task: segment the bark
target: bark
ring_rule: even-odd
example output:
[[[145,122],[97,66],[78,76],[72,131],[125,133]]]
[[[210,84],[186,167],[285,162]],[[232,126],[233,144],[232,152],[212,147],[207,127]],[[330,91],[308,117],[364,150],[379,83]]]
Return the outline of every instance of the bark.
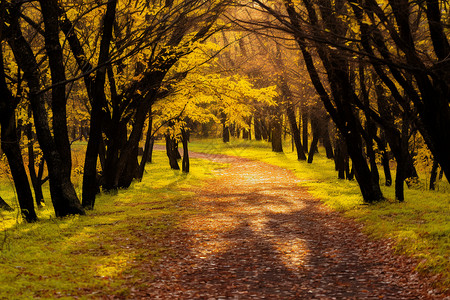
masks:
[[[429,189],[431,190],[435,190],[435,188],[438,172],[437,172],[439,165],[435,159],[433,162],[430,178],[430,184]]]
[[[66,177],[70,178],[72,164],[70,144],[68,134],[66,104],[67,104],[65,86],[66,88],[65,79],[66,81],[63,53],[59,40],[59,26],[58,22],[59,14],[57,0],[39,0],[45,29],[44,35],[45,47],[49,63],[51,79],[54,86],[51,91],[52,97],[51,104],[52,114],[52,125],[53,133],[56,149],[64,163],[62,171]]]
[[[16,132],[15,109],[12,96],[10,98],[5,92],[6,84],[3,79],[0,78],[1,91],[0,96],[0,114],[1,136],[1,149],[5,154],[10,168],[14,183],[21,212],[27,222],[33,222],[38,220],[34,209],[33,198],[23,161],[20,147]],[[0,55],[1,62],[0,63],[1,70],[0,72],[3,73],[3,57]]]
[[[230,126],[226,125],[226,114],[224,113],[221,114],[222,132],[222,139],[224,143],[228,143],[230,140],[230,132],[229,127]]]
[[[87,56],[75,32],[75,28],[64,11],[61,10],[60,13],[61,16],[60,21],[60,26],[67,40],[72,53],[75,59],[80,70],[85,74],[84,79],[85,84],[89,100],[92,101],[92,93],[94,82],[92,78],[89,73],[93,68],[92,64],[87,60]],[[86,140],[88,139],[87,134],[88,131],[85,126],[80,126],[80,133]]]
[[[174,144],[173,142],[174,147],[174,151],[176,159],[178,160],[182,159],[182,157],[179,150],[179,145],[177,140],[175,138],[174,140]]]
[[[128,188],[131,184],[133,180],[133,179],[138,178],[139,174],[138,175],[139,170],[138,155],[139,148],[135,147],[132,153],[130,154],[129,159],[123,171],[119,178],[118,185],[119,188]]]
[[[323,127],[322,137],[324,146],[326,151],[326,157],[329,159],[333,159],[334,157],[334,155],[331,141],[330,137],[329,128],[329,122],[327,121],[325,121]]]
[[[175,143],[176,143],[175,139],[170,136],[169,134],[165,134],[166,146],[166,153],[169,159],[169,164],[171,168],[171,169],[178,170],[180,169],[179,165],[178,165],[175,147]]]
[[[222,139],[224,143],[228,143],[230,140],[230,136],[229,127],[223,123],[222,126]]]
[[[270,132],[271,132],[270,124],[268,125],[266,120],[261,118],[259,121],[261,125],[262,133],[261,131],[262,137],[262,139],[267,141],[270,142],[271,142],[271,136]]]
[[[375,91],[377,95],[377,102],[379,110],[380,115],[384,122],[383,127],[384,129],[383,140],[386,139],[389,145],[396,160],[404,159],[405,163],[405,174],[406,178],[414,178],[418,177],[418,175],[414,165],[414,161],[409,151],[403,151],[402,147],[401,138],[401,132],[396,128],[395,124],[395,119],[394,114],[398,115],[402,112],[399,107],[395,107],[393,104],[388,102],[388,100],[384,94],[383,88],[381,84],[375,84]]]
[[[272,128],[271,140],[272,146],[272,151],[275,152],[283,152],[282,141],[282,123],[281,116],[277,111],[276,114],[273,118],[274,118],[273,122],[271,122]]]
[[[182,172],[187,173],[189,173],[190,169],[189,154],[188,148],[189,134],[187,130],[183,128],[181,130],[182,137],[183,151],[182,168]]]
[[[338,170],[338,178],[341,179],[345,179],[345,157],[346,151],[344,152],[343,146],[340,138],[338,138],[336,142],[335,150],[335,168],[337,172]]]
[[[247,121],[248,128],[247,132],[248,130],[248,134],[247,138],[248,140],[252,140],[252,129],[251,131],[252,125],[252,116],[250,116]]]
[[[152,131],[153,118],[151,109],[150,108],[149,117],[149,121],[146,137],[144,149],[141,162],[140,162],[138,174],[138,180],[142,180],[145,168],[145,164],[148,162],[152,162],[152,154],[154,142],[154,139]]]
[[[302,137],[302,141],[304,153],[308,151],[308,110],[305,103],[302,103],[301,110]]]
[[[380,142],[377,142],[379,149],[381,153],[381,161],[383,168],[385,176],[385,186],[391,186],[392,184],[392,177],[390,167],[390,160],[389,155],[386,148],[386,143],[384,134],[382,131],[382,135],[379,141]]]
[[[127,128],[125,123],[117,121],[118,115],[113,115],[111,126],[107,129],[115,133],[114,138],[108,138],[107,145],[106,157],[105,162],[105,166],[103,170],[103,189],[107,191],[119,188],[118,187],[118,181],[119,180],[115,181],[117,169],[117,165],[119,160],[120,154],[120,149],[124,148],[126,144],[127,140]]]
[[[102,141],[102,130],[104,115],[103,108],[106,107],[106,96],[104,91],[106,78],[107,66],[101,66],[109,60],[109,50],[112,38],[112,33],[116,11],[117,0],[112,0],[108,2],[103,20],[102,41],[101,39],[98,63],[100,67],[96,72],[94,85],[92,93],[92,106],[90,116],[90,126],[89,139],[87,147],[85,159],[83,180],[82,203],[83,207],[87,209],[94,209],[95,197],[98,191],[97,174],[97,161],[99,149]]]
[[[243,131],[242,139],[243,138],[245,140],[249,139],[249,132],[248,130],[244,128]]]
[[[397,161],[397,168],[395,182],[395,198],[400,202],[404,202],[404,182],[407,177],[405,172],[407,163],[406,158],[408,150],[409,129],[409,123],[408,118],[406,113],[404,113],[402,123],[401,142],[401,146],[402,152]]]
[[[366,85],[365,78],[365,68],[361,60],[359,63],[359,77],[360,91],[363,103],[365,108],[364,112],[366,117],[365,132],[363,132],[363,135],[366,147],[366,152],[368,156],[370,164],[371,173],[372,173],[375,181],[379,181],[379,174],[376,161],[373,139],[376,134],[376,129],[375,125],[372,120],[370,115],[368,112],[370,108],[370,101],[369,96]]]
[[[311,143],[310,148],[308,155],[308,159],[307,161],[308,163],[312,163],[313,161],[313,157],[315,153],[318,149],[318,144],[319,138],[321,134],[320,129],[317,118],[315,117],[313,117],[311,121],[313,135],[313,139]]]
[[[286,82],[283,77],[282,82],[282,92],[285,98],[289,102],[286,106],[286,112],[290,126],[291,132],[294,142],[297,153],[297,159],[301,161],[307,160],[306,158],[301,141],[300,131],[297,124],[295,112],[295,107],[292,103],[292,95]]]
[[[42,189],[41,177],[38,177],[36,172],[35,165],[35,155],[34,151],[33,142],[32,128],[31,124],[28,124],[26,130],[26,134],[29,142],[28,147],[28,166],[30,177],[34,191],[36,204],[37,204],[37,207],[42,207],[44,202],[43,194]]]
[[[236,134],[236,127],[234,123],[230,124],[229,128],[229,132],[232,137],[237,137],[235,136]]]
[[[260,141],[262,140],[262,129],[261,122],[259,118],[260,117],[254,116],[254,120],[255,136],[255,140]]]

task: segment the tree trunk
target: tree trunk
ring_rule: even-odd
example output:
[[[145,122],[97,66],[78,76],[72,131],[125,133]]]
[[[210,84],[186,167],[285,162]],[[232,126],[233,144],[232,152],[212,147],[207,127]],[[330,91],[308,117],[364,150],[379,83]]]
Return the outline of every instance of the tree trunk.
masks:
[[[235,137],[236,131],[235,127],[236,127],[234,123],[233,123],[229,125],[229,132],[232,137]]]
[[[311,143],[310,148],[308,155],[308,159],[307,161],[308,163],[312,163],[313,162],[313,158],[314,154],[317,150],[318,141],[319,141],[318,135],[313,133],[313,139]]]
[[[177,161],[178,160],[182,159],[182,157],[179,150],[179,146],[178,142],[174,137],[173,141],[174,151]]]
[[[0,104],[1,112],[0,116],[1,126],[1,149],[6,155],[16,189],[18,200],[22,214],[27,222],[32,222],[37,221],[37,217],[34,208],[33,198],[23,161],[21,151],[16,134],[15,115],[14,108],[11,107],[12,101],[12,97],[5,97],[4,88],[7,85],[5,84],[0,95]],[[5,103],[4,99],[5,100],[10,103]],[[0,59],[4,59],[1,56],[0,54]],[[6,105],[10,106],[9,108]]]
[[[267,123],[265,119],[261,118],[259,121],[260,125],[261,123],[261,127],[262,133],[261,131],[262,137],[262,139],[267,141],[270,142],[271,142],[271,133],[270,135],[271,130],[268,127]]]
[[[107,3],[106,10],[103,20],[103,29],[98,62],[99,68],[96,73],[94,84],[92,91],[92,105],[90,117],[90,124],[89,139],[85,159],[83,180],[82,203],[83,207],[87,209],[94,209],[95,197],[98,191],[97,172],[97,160],[100,146],[103,139],[102,134],[104,117],[105,113],[103,109],[106,105],[106,97],[104,89],[105,87],[107,69],[105,64],[109,59],[109,50],[112,37],[112,33],[115,17],[117,0],[112,0]]]
[[[337,172],[338,170],[338,178],[341,179],[345,179],[345,158],[344,156],[345,154],[343,150],[343,146],[340,139],[338,139],[336,143],[335,152],[335,168]]]
[[[436,181],[438,172],[437,172],[439,165],[435,159],[433,162],[430,178],[430,184],[429,189],[431,190],[435,190]]]
[[[107,140],[107,147],[105,165],[102,176],[103,178],[103,189],[107,191],[117,189],[118,187],[118,182],[119,181],[115,182],[117,167],[118,162],[120,153],[120,149],[124,148],[127,138],[127,129],[126,124],[117,120],[117,116],[113,114],[113,116],[109,130],[115,133],[113,137]],[[120,173],[124,172],[122,170]]]
[[[322,137],[324,146],[326,153],[326,157],[329,159],[333,159],[334,157],[333,149],[330,137],[329,128],[329,122],[327,121],[325,121],[324,128],[323,127]]]
[[[243,134],[242,138],[245,140],[247,140],[249,137],[249,131],[248,130],[244,128],[243,130]]]
[[[313,135],[313,139],[311,143],[310,148],[308,155],[308,159],[307,161],[308,163],[312,163],[313,161],[313,157],[318,148],[317,146],[318,144],[320,134],[321,136],[320,128],[318,122],[317,117],[313,117],[311,120],[312,131]]]
[[[182,137],[183,151],[182,170],[182,172],[187,173],[189,173],[190,168],[189,157],[188,145],[189,137],[188,131],[186,131],[183,127],[181,130]]]
[[[302,103],[301,110],[302,130],[302,140],[303,148],[304,152],[308,152],[308,112],[307,107],[305,103]]]
[[[52,126],[54,142],[61,159],[64,163],[61,171],[65,177],[70,178],[72,166],[71,149],[68,135],[66,106],[67,104],[65,80],[66,81],[63,51],[60,42],[60,37],[58,2],[57,0],[39,0],[45,30],[44,35],[45,47],[50,69],[51,81],[54,86],[51,91],[52,98],[51,102],[52,116]]]
[[[138,160],[138,152],[139,148],[135,147],[132,153],[130,154],[128,163],[127,163],[125,168],[119,178],[118,185],[119,188],[128,188],[131,184],[133,180],[134,179],[138,178],[139,165]]]
[[[392,184],[392,177],[390,167],[390,159],[388,153],[387,154],[386,143],[385,138],[383,132],[380,141],[380,143],[378,143],[379,149],[381,153],[381,163],[382,163],[385,176],[385,186],[391,186]]]
[[[402,152],[397,161],[397,169],[395,181],[395,198],[400,202],[404,202],[404,182],[406,178],[406,165],[407,163],[406,158],[408,153],[409,125],[409,121],[406,113],[404,113],[402,120],[401,143],[401,148]]]
[[[179,164],[178,166],[176,151],[175,146],[176,142],[175,139],[170,136],[170,134],[165,134],[166,146],[166,153],[169,159],[169,162],[171,169],[178,170],[180,169]]]
[[[15,115],[16,101],[7,86],[4,65],[3,50],[0,45],[0,124],[1,128],[0,133],[1,149],[6,156],[10,168],[17,194],[18,200],[22,215],[27,222],[33,222],[37,220],[37,217],[34,209],[33,198],[23,161],[22,155],[17,134],[16,122]],[[3,205],[6,204],[2,199],[1,207],[8,209],[9,206]],[[0,28],[0,33],[2,29]]]
[[[260,141],[262,140],[262,133],[261,122],[259,118],[260,117],[255,116],[254,119],[255,136],[255,140]]]
[[[228,143],[230,140],[230,134],[229,127],[224,124],[222,124],[223,128],[222,129],[222,139],[224,143]]]
[[[272,151],[275,152],[283,152],[282,141],[282,124],[281,117],[278,112],[277,114],[274,118],[273,122],[271,122],[272,132],[271,137],[272,135],[271,143],[272,141]]]
[[[292,104],[288,104],[286,107],[286,111],[291,130],[291,132],[295,146],[297,153],[297,160],[303,161],[307,159],[303,150],[303,146],[301,142],[301,138],[299,128],[298,129],[295,113],[295,108]]]
[[[376,162],[373,139],[376,134],[376,128],[368,112],[370,108],[370,103],[369,94],[367,90],[366,85],[365,67],[362,61],[360,59],[358,70],[360,87],[360,91],[362,99],[365,109],[364,111],[366,119],[365,130],[363,136],[366,148],[366,152],[369,158],[370,168],[375,181],[379,181],[379,174]]]
[[[30,177],[34,191],[36,204],[39,208],[43,206],[44,200],[43,196],[41,178],[38,177],[36,173],[35,164],[35,156],[34,149],[33,145],[32,128],[31,124],[28,124],[26,129],[26,133],[28,140],[29,144],[28,145],[28,166]]]
[[[401,132],[396,129],[395,123],[395,119],[391,110],[395,108],[387,109],[389,105],[384,92],[383,87],[381,83],[375,85],[375,91],[377,95],[377,103],[379,108],[379,112],[381,117],[389,126],[384,126],[384,133],[383,138],[387,141],[396,160],[402,159],[401,156],[406,155],[403,159],[405,160],[405,174],[406,178],[414,178],[418,177],[418,175],[414,165],[414,161],[409,152],[402,150],[401,136]]]
[[[152,161],[152,154],[154,142],[154,138],[152,132],[153,128],[152,130],[153,119],[151,109],[150,109],[148,129],[147,130],[146,139],[143,153],[141,161],[139,167],[138,176],[137,180],[142,180],[145,168],[145,164]]]

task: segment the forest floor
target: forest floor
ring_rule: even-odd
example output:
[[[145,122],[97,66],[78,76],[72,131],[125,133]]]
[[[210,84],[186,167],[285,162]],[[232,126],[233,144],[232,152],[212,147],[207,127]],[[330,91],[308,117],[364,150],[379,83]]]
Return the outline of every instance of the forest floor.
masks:
[[[373,240],[362,233],[360,224],[328,208],[298,184],[301,180],[288,170],[262,162],[224,155],[192,153],[191,156],[228,164],[228,168],[216,170],[214,178],[208,180],[206,184],[193,190],[195,196],[190,197],[181,204],[186,208],[197,212],[188,216],[161,242],[170,249],[158,263],[141,261],[134,273],[139,275],[139,285],[129,285],[127,298],[172,299],[450,299],[433,288],[429,279],[419,275],[413,270],[417,264],[409,257],[393,254],[389,240]],[[145,239],[141,246],[145,246]]]

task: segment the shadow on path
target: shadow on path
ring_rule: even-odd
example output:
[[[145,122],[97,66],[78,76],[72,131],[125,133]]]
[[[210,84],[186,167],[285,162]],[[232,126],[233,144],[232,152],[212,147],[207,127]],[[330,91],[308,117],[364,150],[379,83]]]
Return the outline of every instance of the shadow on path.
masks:
[[[405,258],[393,255],[387,242],[369,240],[355,223],[324,207],[303,188],[298,186],[299,180],[289,171],[265,163],[232,157],[202,154],[197,156],[231,164],[230,168],[219,170],[216,178],[196,192],[196,196],[189,200],[185,205],[201,211],[185,221],[166,243],[174,250],[173,255],[163,258],[162,263],[148,276],[154,279],[133,293],[137,297],[156,299],[442,299],[413,271],[414,263]]]

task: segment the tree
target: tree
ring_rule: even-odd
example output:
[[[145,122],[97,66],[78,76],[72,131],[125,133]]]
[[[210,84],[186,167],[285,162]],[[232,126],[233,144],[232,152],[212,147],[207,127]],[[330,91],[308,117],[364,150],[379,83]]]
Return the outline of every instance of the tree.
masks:
[[[349,62],[334,50],[326,48],[323,43],[307,43],[304,34],[306,30],[319,39],[331,38],[336,35],[341,35],[344,29],[340,21],[332,14],[332,10],[328,8],[329,4],[327,1],[322,1],[323,6],[318,7],[318,12],[309,0],[303,1],[309,21],[308,28],[302,26],[302,17],[292,2],[287,0],[283,2],[287,15],[270,7],[259,1],[254,1],[278,20],[282,29],[291,32],[299,46],[312,82],[324,105],[345,140],[347,145],[351,145],[347,150],[352,159],[356,177],[360,187],[364,200],[369,203],[376,202],[384,199],[374,172],[368,166],[363,153],[362,137],[360,120],[354,110],[353,101],[360,101],[350,81],[350,77],[348,72]],[[331,93],[329,94],[320,77],[310,51],[310,47],[316,50],[323,66],[326,70]],[[331,37],[319,28],[327,29]],[[319,13],[323,19],[317,18]]]
[[[11,171],[15,186],[20,188],[16,190],[21,212],[27,222],[33,222],[38,220],[34,209],[33,198],[24,165],[18,138],[16,125],[15,110],[19,100],[14,98],[7,85],[6,78],[2,46],[0,46],[0,103],[1,149],[6,155]],[[8,210],[10,207],[1,198],[0,206]],[[4,24],[3,21],[0,25],[0,40],[2,40]],[[0,14],[4,16],[4,8],[3,3],[0,7]]]
[[[72,214],[85,214],[77,196],[70,178],[70,146],[67,142],[67,126],[59,124],[65,122],[65,93],[59,86],[52,93],[52,105],[51,110],[54,116],[61,113],[61,115],[53,119],[53,126],[63,126],[55,130],[54,135],[52,133],[47,112],[40,81],[41,72],[35,55],[30,44],[25,38],[22,31],[20,20],[23,2],[9,3],[6,18],[9,24],[8,29],[7,41],[13,53],[18,66],[23,71],[23,75],[28,87],[28,97],[31,104],[37,137],[47,163],[52,201],[57,216],[64,216]],[[41,8],[44,19],[44,26],[46,31],[41,33],[45,35],[45,50],[52,53],[47,53],[51,71],[51,77],[54,84],[63,86],[61,75],[61,56],[59,43],[58,18],[54,14],[54,9],[57,5],[56,1],[44,2]]]

